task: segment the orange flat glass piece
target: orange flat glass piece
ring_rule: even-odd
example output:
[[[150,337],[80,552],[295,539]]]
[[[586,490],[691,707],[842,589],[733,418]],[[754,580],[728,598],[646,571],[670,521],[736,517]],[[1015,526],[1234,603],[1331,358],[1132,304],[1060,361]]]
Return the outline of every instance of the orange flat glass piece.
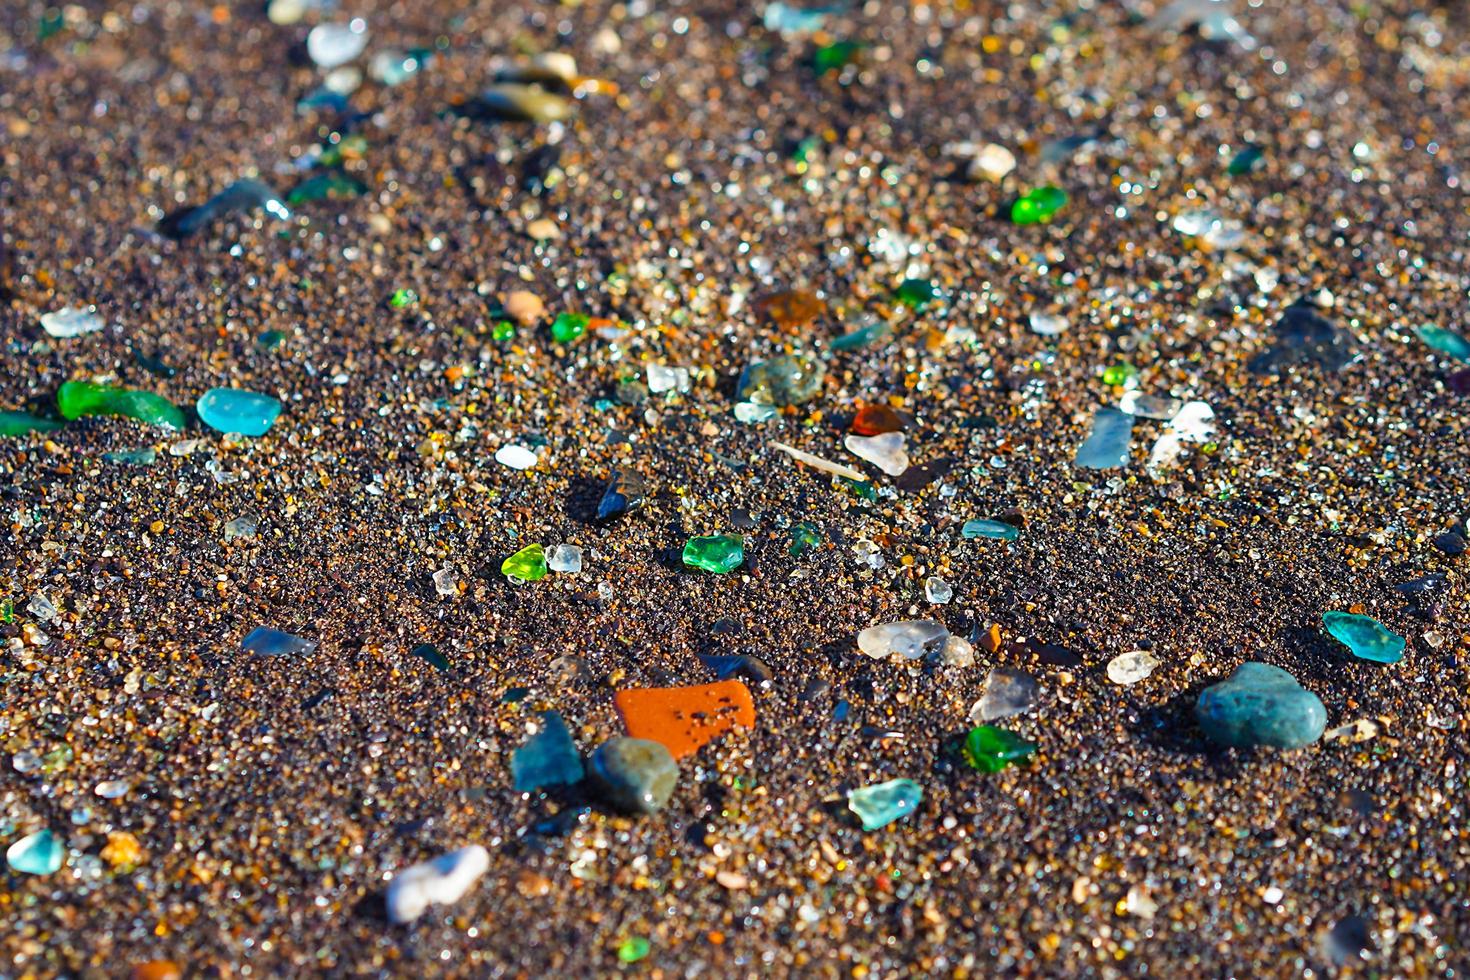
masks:
[[[661,742],[676,759],[685,757],[737,726],[752,727],[755,721],[754,703],[747,687],[741,681],[732,679],[709,684],[666,688],[624,689],[615,694],[615,703],[630,736]]]

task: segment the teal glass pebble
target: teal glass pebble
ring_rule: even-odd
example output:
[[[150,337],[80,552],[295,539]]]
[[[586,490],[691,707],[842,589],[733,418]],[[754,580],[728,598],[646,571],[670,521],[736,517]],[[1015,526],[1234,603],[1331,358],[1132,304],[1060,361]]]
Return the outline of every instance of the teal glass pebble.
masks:
[[[280,401],[268,395],[239,389],[215,388],[203,393],[196,405],[200,419],[212,428],[224,433],[236,433],[246,436],[261,436],[269,430],[280,413],[282,407]]]
[[[961,529],[962,536],[967,539],[983,538],[1008,541],[1015,541],[1019,536],[1019,530],[1015,527],[1004,522],[986,519],[973,519],[966,522]]]
[[[37,875],[49,875],[59,870],[64,862],[64,848],[60,839],[48,829],[24,837],[10,845],[6,853],[7,863],[12,870],[21,873]]]
[[[518,792],[531,792],[547,786],[576,784],[584,778],[583,763],[564,721],[558,712],[548,711],[542,714],[543,728],[512,753],[511,765],[514,789]]]
[[[1424,324],[1415,327],[1415,332],[1424,343],[1440,352],[1462,361],[1470,361],[1470,340],[1455,332],[1433,324]]]
[[[1259,662],[1245,662],[1225,681],[1209,686],[1200,694],[1195,709],[1196,717],[1205,735],[1212,741],[1224,746],[1242,748],[1265,746],[1286,749],[1300,748],[1314,742],[1321,736],[1326,724],[1326,708],[1315,694],[1307,690],[1286,670]]]
[[[1358,658],[1385,664],[1397,663],[1403,658],[1406,642],[1404,638],[1386,629],[1381,623],[1369,616],[1334,611],[1323,614],[1324,624],[1329,634],[1342,643]]]
[[[901,778],[849,791],[849,808],[860,818],[864,830],[873,830],[881,828],[913,812],[923,798],[922,788],[912,779]]]

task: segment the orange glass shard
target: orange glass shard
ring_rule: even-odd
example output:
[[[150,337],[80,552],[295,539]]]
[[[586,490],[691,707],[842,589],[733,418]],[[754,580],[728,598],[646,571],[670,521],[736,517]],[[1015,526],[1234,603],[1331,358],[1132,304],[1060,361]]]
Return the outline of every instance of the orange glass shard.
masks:
[[[662,743],[676,759],[685,757],[737,726],[752,727],[755,721],[755,709],[749,689],[741,681],[732,679],[709,684],[667,688],[626,689],[615,694],[615,702],[630,736]]]
[[[826,304],[814,294],[803,291],[786,291],[763,296],[754,301],[753,308],[758,314],[767,317],[782,328],[793,328],[803,326],[810,323],[826,311]]]
[[[852,423],[852,431],[863,436],[874,436],[890,432],[903,431],[905,421],[892,409],[879,404],[865,405],[856,414]]]

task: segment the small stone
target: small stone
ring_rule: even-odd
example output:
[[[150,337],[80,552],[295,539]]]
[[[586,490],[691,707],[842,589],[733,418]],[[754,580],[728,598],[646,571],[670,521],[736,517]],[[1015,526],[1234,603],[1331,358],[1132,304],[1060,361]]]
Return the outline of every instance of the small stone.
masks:
[[[1263,663],[1250,661],[1243,664],[1226,680],[1206,688],[1198,698],[1195,713],[1203,732],[1210,740],[1225,746],[1244,748],[1259,746],[1293,749],[1311,744],[1321,735],[1326,723],[1325,707],[1316,695],[1302,687],[1292,675],[1282,669]]]
[[[1374,618],[1364,615],[1333,611],[1323,614],[1324,624],[1329,634],[1342,643],[1358,658],[1386,664],[1398,663],[1403,658],[1406,642],[1404,638],[1388,630]]]
[[[59,311],[42,314],[39,321],[46,334],[56,339],[68,339],[99,331],[105,327],[105,322],[97,315],[95,305],[82,308],[67,307]]]
[[[204,393],[199,399],[196,407],[201,420],[212,428],[224,433],[236,433],[250,437],[262,436],[270,429],[282,409],[280,401],[268,395],[239,389],[214,388]]]
[[[1116,468],[1127,465],[1134,421],[1133,416],[1112,407],[1103,407],[1096,410],[1090,435],[1077,452],[1075,462],[1080,467],[1098,469]]]
[[[733,411],[736,420],[744,424],[754,424],[768,420],[778,415],[779,411],[774,406],[745,401],[735,403]]]
[[[940,290],[930,280],[914,278],[905,278],[895,289],[894,296],[898,303],[917,311],[921,311],[941,298]]]
[[[943,650],[950,633],[943,624],[933,620],[908,620],[870,626],[857,634],[857,645],[862,653],[874,659],[886,659],[896,654],[908,660],[918,660],[927,657],[937,657]]]
[[[1137,369],[1127,362],[1120,362],[1106,368],[1101,376],[1105,385],[1115,387],[1135,384],[1138,373]]]
[[[145,853],[138,839],[132,834],[122,831],[114,831],[108,835],[107,843],[98,854],[112,869],[120,871],[131,871],[144,861]]]
[[[738,679],[726,679],[709,684],[662,688],[637,688],[618,691],[613,700],[631,737],[654,741],[664,745],[676,760],[692,754],[710,742],[737,727],[753,728],[756,719],[753,699],[747,686]]]
[[[1324,732],[1323,738],[1330,741],[1343,741],[1354,743],[1370,740],[1378,734],[1380,729],[1379,725],[1371,719],[1360,718]]]
[[[575,113],[575,105],[571,100],[537,85],[507,82],[493,85],[482,92],[476,101],[479,111],[491,116],[508,119],[541,123],[560,122],[568,119]]]
[[[307,639],[267,627],[257,627],[242,640],[240,646],[241,652],[265,656],[289,656],[310,654],[318,647],[317,641]]]
[[[149,392],[87,382],[66,382],[57,390],[57,408],[64,418],[71,420],[86,416],[119,416],[131,418],[150,424],[181,430],[185,427],[185,419],[181,410],[167,400]]]
[[[964,741],[963,754],[969,765],[977,770],[994,773],[999,772],[1014,764],[1025,760],[1037,750],[1037,745],[1008,730],[981,724],[971,730]]]
[[[526,898],[540,898],[550,894],[553,888],[553,882],[547,876],[525,869],[518,874],[515,887],[518,894]]]
[[[183,976],[182,966],[171,960],[151,960],[134,966],[130,974],[130,980],[182,980]]]
[[[584,770],[582,761],[562,716],[553,710],[542,713],[542,728],[512,753],[511,765],[514,790],[518,792],[531,792],[547,786],[576,784],[584,778]]]
[[[409,655],[428,663],[438,671],[447,672],[452,669],[448,658],[433,644],[427,643],[417,645],[410,649]]]
[[[648,492],[648,484],[644,477],[634,470],[611,470],[608,482],[599,503],[596,516],[598,521],[608,521],[639,509],[644,505]]]
[[[531,326],[540,320],[545,314],[545,304],[536,294],[523,290],[518,290],[508,293],[502,303],[504,312],[523,326]]]
[[[65,849],[61,840],[48,829],[40,831],[21,838],[10,845],[6,853],[7,862],[10,868],[19,873],[38,875],[51,875],[62,867],[65,857]]]
[[[821,391],[826,371],[822,363],[809,355],[787,354],[749,363],[743,371],[737,384],[737,400],[780,407],[802,404],[817,396]]]
[[[292,205],[327,200],[346,200],[360,196],[368,191],[368,187],[363,182],[349,175],[336,171],[329,171],[311,176],[292,189],[287,196],[287,202]]]
[[[1149,651],[1136,650],[1119,655],[1108,662],[1106,670],[1109,680],[1120,686],[1127,686],[1147,678],[1160,663]]]
[[[94,787],[94,793],[98,796],[108,800],[118,799],[126,795],[131,790],[131,785],[128,781],[119,779],[99,781]]]
[[[1151,920],[1156,916],[1159,907],[1146,889],[1139,885],[1133,885],[1129,890],[1122,904],[1123,910],[1140,918]]]
[[[299,22],[305,15],[309,8],[310,0],[270,0],[267,9],[267,17],[270,22],[278,26],[287,26]]]
[[[887,339],[892,335],[893,328],[889,323],[875,319],[826,343],[832,351],[848,351],[857,350]]]
[[[848,794],[849,809],[859,817],[864,830],[869,831],[879,829],[915,811],[923,797],[922,788],[912,779],[901,778],[852,790]]]
[[[490,859],[484,847],[474,844],[443,855],[430,861],[415,865],[401,872],[393,880],[386,891],[386,910],[391,923],[402,924],[416,920],[433,905],[449,905],[460,900],[489,869]]]
[[[747,876],[731,871],[723,870],[716,873],[715,878],[716,882],[728,890],[736,891],[748,888],[749,880]]]
[[[987,722],[1023,713],[1033,708],[1039,698],[1039,683],[1033,675],[1015,668],[997,667],[990,672],[983,685],[981,698],[972,706],[969,717],[974,722]]]
[[[1152,470],[1171,464],[1182,455],[1185,445],[1200,445],[1208,442],[1215,433],[1214,411],[1203,401],[1193,400],[1183,404],[1169,421],[1163,433],[1152,448],[1147,466]]]
[[[59,613],[57,608],[45,594],[38,592],[31,597],[26,606],[27,612],[44,622],[50,622],[57,618]]]
[[[677,764],[668,749],[660,742],[630,737],[615,737],[605,742],[596,749],[590,760],[590,776],[607,800],[616,807],[630,813],[654,814],[662,809],[672,795],[679,776]]]
[[[494,457],[497,462],[512,469],[519,470],[526,470],[536,466],[539,460],[536,454],[531,449],[515,444],[506,444],[497,450]]]
[[[501,566],[501,572],[510,579],[525,582],[534,582],[543,579],[549,571],[543,545],[536,543],[523,548],[504,560]]]
[[[554,319],[551,328],[552,337],[557,343],[566,344],[583,337],[592,318],[586,314],[570,312],[563,312]]]
[[[889,476],[898,476],[909,468],[909,458],[905,448],[906,436],[901,432],[889,432],[872,436],[847,435],[844,440],[844,446],[855,455],[873,464]]]
[[[355,19],[347,24],[326,23],[317,25],[309,33],[307,39],[307,52],[313,63],[322,69],[332,69],[355,59],[364,51],[368,40],[366,24],[362,19]]]
[[[948,604],[953,597],[953,589],[944,579],[936,577],[930,577],[925,582],[925,593],[927,601],[933,604]]]
[[[716,535],[690,537],[683,548],[682,557],[683,563],[687,568],[700,569],[718,574],[728,573],[739,567],[744,562],[743,537],[736,535]]]
[[[1057,314],[1040,312],[1031,312],[1029,316],[1029,324],[1032,331],[1040,336],[1053,337],[1058,336],[1067,329],[1068,323],[1065,317]]]
[[[1423,324],[1415,327],[1415,332],[1422,341],[1433,349],[1461,361],[1470,361],[1470,340],[1455,332],[1433,324]]]
[[[997,143],[989,143],[980,149],[972,158],[968,168],[969,179],[982,179],[997,183],[1014,170],[1017,164],[1015,154],[1004,146]]]
[[[1053,186],[1044,186],[1032,190],[1014,203],[1011,210],[1011,221],[1018,225],[1026,225],[1049,222],[1054,216],[1069,200],[1065,192]]]
[[[581,572],[583,563],[583,550],[578,546],[566,544],[559,544],[553,548],[547,559],[547,565],[550,570],[557,573],[574,574]]]
[[[961,530],[962,537],[969,539],[982,538],[1009,541],[1013,541],[1019,538],[1019,529],[1005,522],[986,519],[972,519],[963,524]]]

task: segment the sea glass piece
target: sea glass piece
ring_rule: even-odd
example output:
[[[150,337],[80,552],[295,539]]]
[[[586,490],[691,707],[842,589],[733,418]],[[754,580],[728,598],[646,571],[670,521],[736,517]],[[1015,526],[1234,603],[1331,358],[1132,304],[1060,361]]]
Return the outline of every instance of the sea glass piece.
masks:
[[[583,763],[562,716],[556,710],[542,713],[542,728],[512,753],[511,765],[514,789],[519,792],[531,792],[547,786],[576,784],[584,778]]]
[[[242,640],[240,648],[242,652],[268,656],[285,656],[309,654],[317,648],[317,641],[307,639],[268,627],[257,627]]]
[[[200,419],[217,431],[253,437],[264,435],[271,428],[281,411],[281,402],[272,396],[240,389],[213,388],[201,395],[196,406]]]
[[[1087,468],[1102,469],[1122,467],[1127,464],[1134,420],[1133,416],[1112,407],[1100,407],[1094,416],[1092,431],[1087,439],[1078,450],[1075,459],[1076,465]]]
[[[686,543],[682,553],[684,566],[719,574],[729,573],[739,567],[744,562],[743,537],[736,535],[691,536]]]
[[[988,725],[980,725],[971,730],[964,741],[963,752],[966,761],[977,770],[993,773],[999,772],[1030,757],[1037,749],[1037,745],[1008,730]]]
[[[852,790],[848,794],[849,809],[859,817],[864,830],[874,830],[879,829],[915,811],[922,800],[923,795],[921,787],[911,779],[901,778]]]
[[[1342,643],[1358,658],[1386,664],[1396,663],[1403,659],[1406,643],[1405,638],[1390,631],[1375,619],[1365,615],[1333,611],[1323,614],[1324,624],[1329,634]]]
[[[674,759],[684,758],[735,727],[752,727],[755,723],[755,708],[749,689],[739,679],[728,679],[709,684],[664,688],[641,688],[620,690],[613,698],[629,736],[659,742],[668,748]]]
[[[71,420],[86,416],[118,416],[131,418],[150,424],[181,430],[185,424],[183,412],[169,401],[150,392],[89,382],[74,381],[61,384],[57,394],[57,408],[64,418]]]

